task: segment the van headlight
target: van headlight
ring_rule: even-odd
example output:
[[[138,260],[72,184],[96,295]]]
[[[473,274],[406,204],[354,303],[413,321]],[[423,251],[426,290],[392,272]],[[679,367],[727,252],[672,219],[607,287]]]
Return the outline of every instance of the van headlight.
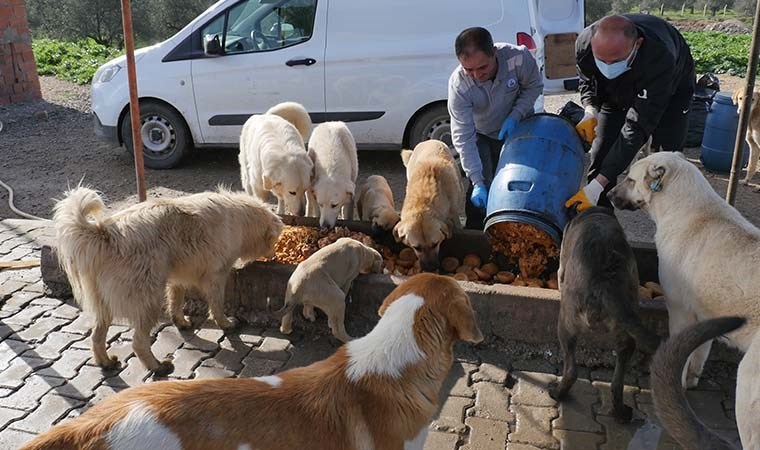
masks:
[[[117,64],[112,64],[104,67],[95,74],[94,79],[95,83],[103,83],[110,82],[122,68]]]

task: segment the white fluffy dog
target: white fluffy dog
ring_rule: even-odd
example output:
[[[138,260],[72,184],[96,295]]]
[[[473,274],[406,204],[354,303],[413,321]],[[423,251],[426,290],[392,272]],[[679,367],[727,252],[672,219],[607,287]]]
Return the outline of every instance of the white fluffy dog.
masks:
[[[356,145],[353,136],[344,122],[325,122],[315,128],[309,141],[309,155],[313,161],[315,175],[312,187],[308,194],[309,202],[309,216],[319,216],[320,227],[334,227],[341,209],[344,221],[353,219],[353,212],[355,185],[358,174],[358,165]]]
[[[634,164],[625,180],[610,192],[610,198],[615,206],[624,209],[645,209],[656,223],[655,237],[659,260],[659,277],[668,301],[670,336],[697,322],[722,316],[747,316],[747,325],[726,336],[727,341],[746,354],[740,365],[737,381],[736,417],[744,448],[760,448],[760,436],[749,437],[760,430],[756,407],[760,402],[760,392],[756,378],[760,360],[760,284],[760,231],[717,194],[697,168],[678,153],[664,152],[654,154]],[[709,352],[711,340],[692,352],[684,371],[682,382],[685,387],[696,387]]]
[[[251,116],[244,125],[241,133],[239,160],[241,171],[241,184],[248,194],[254,194],[263,201],[267,200],[268,192],[272,192],[278,200],[278,214],[290,213],[303,216],[305,211],[305,193],[311,184],[313,173],[313,164],[306,151],[304,143],[311,126],[311,121],[307,112],[299,103],[286,102],[274,106],[264,114]]]
[[[80,187],[68,192],[55,206],[54,221],[57,234],[59,260],[71,283],[75,297],[85,310],[94,313],[96,321],[92,335],[92,348],[96,363],[103,368],[115,368],[120,362],[106,353],[106,335],[113,318],[126,319],[134,329],[133,350],[145,367],[161,377],[174,370],[171,361],[159,362],[151,351],[150,334],[167,302],[165,296],[168,291],[171,316],[180,329],[191,325],[183,313],[185,287],[197,287],[208,302],[212,316],[221,329],[231,329],[236,323],[224,315],[224,291],[229,272],[237,259],[249,260],[272,255],[283,226],[280,218],[250,195],[225,191],[201,193],[178,198],[144,202],[111,215],[102,214],[105,207],[100,196],[91,189]]]

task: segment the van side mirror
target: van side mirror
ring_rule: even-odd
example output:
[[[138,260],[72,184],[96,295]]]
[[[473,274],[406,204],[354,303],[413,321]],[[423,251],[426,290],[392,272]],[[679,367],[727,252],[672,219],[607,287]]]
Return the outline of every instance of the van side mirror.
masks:
[[[220,55],[223,53],[221,44],[220,39],[218,33],[213,35],[206,35],[204,42],[204,52],[208,55]]]

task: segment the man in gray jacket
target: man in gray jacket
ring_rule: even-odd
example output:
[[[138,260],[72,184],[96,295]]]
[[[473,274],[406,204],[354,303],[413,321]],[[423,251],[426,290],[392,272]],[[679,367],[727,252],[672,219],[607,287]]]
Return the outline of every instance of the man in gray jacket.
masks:
[[[451,119],[452,144],[460,156],[462,166],[471,183],[465,208],[467,219],[466,228],[483,229],[489,187],[493,179],[501,148],[505,140],[514,129],[518,122],[533,112],[535,102],[543,89],[542,77],[535,60],[527,48],[504,43],[494,44],[490,34],[485,28],[476,27],[463,30],[456,38],[455,51],[460,64],[451,75],[448,86],[448,108]]]

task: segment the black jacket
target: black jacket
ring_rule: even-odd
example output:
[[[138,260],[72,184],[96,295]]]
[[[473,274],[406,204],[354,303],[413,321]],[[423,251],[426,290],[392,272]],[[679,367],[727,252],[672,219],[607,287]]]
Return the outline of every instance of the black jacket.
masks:
[[[600,173],[613,182],[627,167],[635,155],[656,128],[673,95],[678,91],[694,85],[694,62],[688,45],[678,30],[664,20],[651,15],[635,14],[625,14],[635,25],[640,36],[644,38],[629,71],[613,80],[608,80],[598,70],[591,49],[591,25],[582,31],[576,41],[576,62],[580,78],[581,99],[584,106],[592,105],[598,108],[605,105],[621,109],[628,109],[625,122],[620,135],[602,164]]]

